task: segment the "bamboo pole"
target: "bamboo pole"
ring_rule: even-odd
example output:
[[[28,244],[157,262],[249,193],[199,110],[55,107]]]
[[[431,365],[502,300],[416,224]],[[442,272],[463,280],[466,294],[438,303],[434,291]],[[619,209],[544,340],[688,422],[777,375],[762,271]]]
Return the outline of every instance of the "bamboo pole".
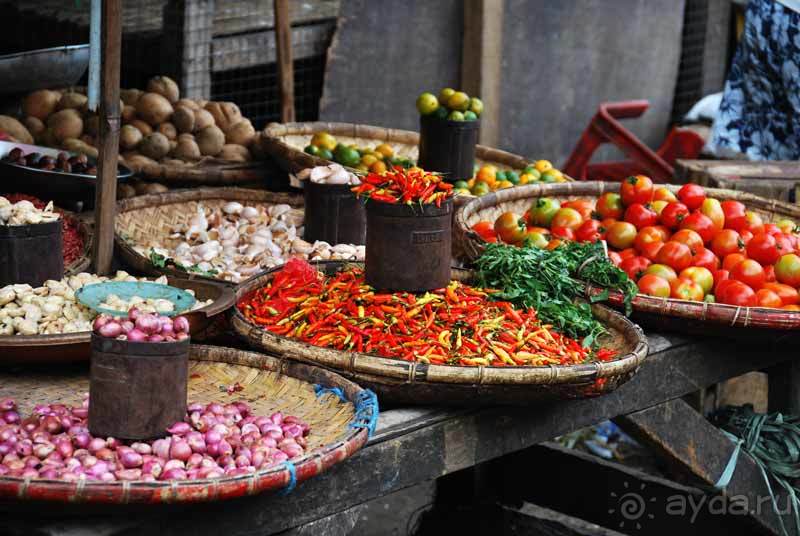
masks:
[[[106,274],[111,271],[114,243],[114,223],[116,207],[116,197],[120,119],[119,93],[120,87],[121,25],[121,0],[102,0],[100,33],[101,56],[99,106],[98,170],[95,195],[95,236],[93,254],[94,271],[99,274]]]
[[[291,37],[291,23],[288,6],[288,0],[274,0],[274,15],[276,39],[276,46],[278,61],[278,78],[280,90],[281,106],[281,121],[285,123],[295,121],[294,84],[294,78]]]

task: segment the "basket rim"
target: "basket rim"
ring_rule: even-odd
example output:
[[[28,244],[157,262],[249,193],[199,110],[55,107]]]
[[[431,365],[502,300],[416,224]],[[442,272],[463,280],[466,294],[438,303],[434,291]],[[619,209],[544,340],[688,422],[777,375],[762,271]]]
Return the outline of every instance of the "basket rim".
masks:
[[[413,382],[433,384],[507,385],[511,384],[536,385],[564,385],[620,376],[637,370],[648,354],[649,345],[642,329],[613,309],[597,304],[592,305],[593,309],[611,317],[612,321],[622,326],[616,329],[623,334],[627,343],[633,347],[627,354],[613,361],[573,365],[549,365],[541,367],[510,366],[500,367],[441,365],[419,363],[355,352],[347,352],[316,346],[300,341],[274,334],[247,321],[238,308],[238,303],[243,296],[263,285],[281,267],[277,267],[237,287],[236,306],[232,309],[231,323],[238,335],[261,350],[271,352],[279,350],[267,348],[262,338],[272,338],[282,354],[290,359],[313,363],[328,368],[341,369],[341,362],[348,362],[347,373],[366,373]],[[359,265],[364,263],[333,261],[311,263],[320,266],[340,264]],[[453,268],[454,273],[464,275],[470,271]],[[327,359],[321,360],[308,356],[317,354]]]
[[[788,311],[758,307],[744,307],[718,303],[698,302],[668,298],[658,298],[638,293],[631,303],[634,312],[656,313],[679,318],[724,324],[728,324],[732,327],[749,327],[785,330],[800,329],[800,311]],[[546,196],[561,196],[568,195],[597,197],[603,193],[619,191],[620,183],[593,181],[581,181],[570,183],[524,185],[502,191],[507,193],[499,199],[496,191],[473,200],[458,209],[455,216],[455,231],[472,261],[477,257],[476,253],[482,250],[486,242],[468,227],[467,221],[475,213],[503,202]],[[709,195],[721,199],[733,199],[744,203],[751,207],[774,214],[780,214],[800,218],[800,206],[765,198],[737,190],[713,188],[704,188]],[[623,300],[622,294],[611,290],[608,302],[617,307],[621,305]],[[683,185],[660,184],[674,193]],[[589,285],[586,293],[595,294],[600,293],[600,288]]]
[[[295,208],[304,207],[304,199],[302,194],[233,187],[207,187],[203,188],[179,189],[157,194],[152,194],[124,199],[117,203],[117,215],[157,206],[187,203],[197,201],[223,199],[221,200],[252,201],[268,203],[285,203]],[[239,284],[210,276],[183,271],[170,265],[162,268],[156,266],[147,258],[134,249],[133,245],[118,232],[115,225],[114,239],[115,247],[123,261],[127,264],[149,274],[161,274],[191,280],[195,279],[235,287],[261,275],[264,271],[259,272]]]
[[[298,484],[324,471],[358,451],[368,441],[368,430],[363,427],[352,427],[343,440],[325,445],[321,448],[290,461],[295,467],[295,476],[284,463],[246,475],[208,479],[151,482],[131,481],[104,482],[100,481],[70,482],[59,480],[34,479],[0,476],[0,497],[5,490],[8,499],[29,499],[32,492],[48,495],[47,499],[60,502],[117,503],[124,504],[142,502],[192,503],[226,499],[284,488],[291,485],[294,478]],[[308,378],[314,367],[300,363],[286,363],[279,358],[252,351],[202,345],[192,345],[189,360],[226,363],[273,371],[279,374],[289,376],[305,383],[312,383]],[[356,396],[366,390],[353,382],[332,371],[326,371],[347,398],[347,402],[355,405]],[[228,357],[225,352],[234,352],[248,364],[241,364]],[[355,414],[350,424],[356,423],[360,416]],[[62,498],[52,498],[59,492],[66,495]],[[9,491],[8,486],[19,488]],[[96,492],[93,496],[86,498],[92,492]]]

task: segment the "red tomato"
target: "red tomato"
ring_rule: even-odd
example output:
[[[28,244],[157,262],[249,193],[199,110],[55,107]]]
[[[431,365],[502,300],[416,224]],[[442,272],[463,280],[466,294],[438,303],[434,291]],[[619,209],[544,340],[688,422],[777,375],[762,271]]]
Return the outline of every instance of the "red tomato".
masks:
[[[717,232],[713,221],[707,216],[699,211],[695,211],[688,216],[684,218],[680,226],[683,229],[691,229],[698,233],[701,237],[704,244],[710,242]]]
[[[783,304],[779,295],[773,291],[768,289],[763,288],[756,291],[755,298],[756,306],[770,308],[780,308]]]
[[[642,256],[636,256],[623,260],[619,266],[619,268],[626,272],[629,278],[635,281],[639,279],[646,269],[652,262]]]
[[[755,291],[746,284],[732,279],[730,283],[721,288],[716,295],[717,302],[739,306],[751,306],[755,305]]]
[[[775,272],[776,278],[779,282],[796,288],[800,286],[800,256],[793,254],[782,255],[775,265]]]
[[[716,199],[710,198],[706,198],[701,205],[699,211],[706,216],[712,221],[714,228],[718,231],[723,229],[725,221],[724,211],[722,210],[720,202]]]
[[[753,259],[764,265],[774,264],[780,257],[780,253],[777,247],[777,242],[774,236],[765,233],[761,233],[754,236],[747,245],[746,249],[748,257]]]
[[[635,226],[627,222],[615,222],[607,228],[606,239],[610,246],[620,250],[628,248],[632,246],[636,237],[637,231]]]
[[[681,187],[677,194],[678,199],[691,210],[696,210],[701,206],[706,197],[704,189],[699,185],[688,183]]]
[[[645,270],[645,274],[650,274],[655,275],[670,282],[678,278],[677,274],[673,268],[664,264],[652,264]]]
[[[650,203],[651,210],[652,209],[658,215],[660,216],[664,208],[668,205],[668,201],[659,200],[655,200]]]
[[[795,311],[800,311],[800,305],[795,304],[791,304],[789,305],[784,305],[780,308],[784,310]]]
[[[619,194],[610,192],[606,192],[599,197],[596,206],[596,212],[600,215],[601,219],[606,219],[611,218],[616,219],[620,219],[624,212],[624,208],[622,204],[622,200]]]
[[[741,217],[745,215],[746,208],[744,204],[738,201],[730,200],[725,200],[720,203],[725,219],[727,225],[729,223],[735,218]]]
[[[684,218],[688,216],[690,212],[684,203],[672,202],[666,205],[662,210],[660,214],[660,220],[663,225],[670,229],[677,229],[680,225]]]
[[[496,242],[498,238],[495,230],[492,223],[488,221],[481,221],[472,226],[472,230],[476,232],[484,241],[489,242]]]
[[[575,231],[569,227],[561,226],[552,226],[551,229],[551,236],[555,238],[566,239],[571,241],[575,241]]]
[[[656,262],[660,264],[665,264],[671,267],[677,271],[680,271],[690,266],[692,258],[692,254],[690,248],[685,244],[674,241],[667,241],[656,256]]]
[[[704,295],[709,293],[712,289],[714,284],[714,278],[711,270],[704,267],[692,266],[681,271],[679,278],[686,278],[690,279],[696,283],[702,288]]]
[[[730,272],[727,270],[717,270],[713,272],[714,283],[713,290],[716,295],[718,284],[722,281],[726,280],[730,280]]]
[[[578,199],[562,203],[561,204],[561,208],[571,208],[577,210],[581,217],[585,220],[590,218],[595,210],[595,201],[588,199]]]
[[[548,243],[546,247],[547,250],[553,250],[560,246],[563,242],[561,239],[551,239]]]
[[[753,233],[748,230],[744,229],[740,231],[739,230],[739,234],[743,243],[747,245],[753,237]]]
[[[638,230],[648,226],[654,226],[657,222],[658,216],[655,211],[644,205],[639,203],[636,203],[629,205],[625,212],[624,220],[634,225]]]
[[[713,271],[718,269],[720,265],[720,260],[710,249],[703,248],[692,256],[692,266],[699,267],[703,267],[709,270]]]
[[[672,235],[670,240],[686,244],[691,250],[693,255],[704,248],[704,243],[702,238],[696,231],[689,229],[681,229]]]
[[[763,267],[756,261],[752,259],[745,259],[734,267],[731,271],[731,278],[742,282],[746,284],[750,287],[756,290],[762,288],[766,280],[766,275]]]
[[[796,289],[788,285],[780,283],[770,282],[765,283],[763,288],[768,289],[776,293],[781,299],[783,305],[800,304],[800,295]]]
[[[722,263],[722,269],[732,271],[735,266],[747,258],[744,254],[738,253],[728,254],[723,260]]]
[[[573,208],[560,208],[553,217],[550,223],[551,228],[558,227],[565,227],[574,231],[576,229],[583,223],[583,219],[580,213]]]
[[[608,256],[609,260],[616,266],[619,266],[622,260],[619,254],[619,253],[613,251],[609,251]]]
[[[670,284],[671,288],[671,298],[676,299],[692,301],[702,301],[704,297],[703,289],[699,284],[686,277],[680,277]]]
[[[778,234],[782,232],[780,228],[775,224],[771,223],[765,223],[763,227],[763,232],[769,234],[774,235]]]
[[[676,195],[670,191],[667,187],[662,186],[655,188],[653,198],[654,201],[660,201],[673,202],[677,201]]]
[[[645,244],[638,250],[641,256],[646,258],[651,261],[654,261],[664,244],[663,242],[659,241]]]
[[[757,234],[763,230],[763,220],[757,213],[750,211],[746,211],[744,215],[736,217],[730,220],[726,219],[727,227],[739,231],[741,235],[743,230],[747,230],[754,234]]]
[[[498,217],[494,223],[493,228],[499,238],[504,242],[514,244],[521,242],[524,238],[524,234],[526,226],[524,221],[511,212],[505,212]]]
[[[605,230],[598,220],[588,219],[581,224],[575,232],[575,239],[580,242],[596,242],[602,239]]]
[[[768,282],[775,282],[776,280],[774,265],[770,265],[764,268],[765,272],[765,281]]]
[[[637,256],[637,251],[633,248],[627,248],[625,249],[620,251],[619,253],[621,260],[624,260],[633,257]]]
[[[790,234],[798,231],[796,223],[792,220],[784,218],[784,219],[779,220],[776,224],[781,230],[784,233]]]
[[[788,254],[794,252],[796,248],[796,244],[794,239],[793,239],[792,235],[782,233],[778,233],[773,235],[775,239],[776,243],[776,247],[780,255]]]
[[[640,293],[661,298],[668,298],[672,292],[668,281],[656,275],[650,274],[645,274],[639,279],[637,284]]]
[[[711,248],[715,255],[722,258],[731,253],[739,253],[745,250],[745,244],[742,240],[738,232],[730,229],[724,229],[717,234],[712,241]]]
[[[647,204],[653,199],[654,191],[652,180],[644,175],[637,175],[626,178],[621,184],[620,191],[623,204],[627,206],[636,203]]]
[[[641,229],[636,236],[634,243],[634,247],[641,252],[643,247],[647,244],[666,241],[666,236],[657,226],[649,226]]]

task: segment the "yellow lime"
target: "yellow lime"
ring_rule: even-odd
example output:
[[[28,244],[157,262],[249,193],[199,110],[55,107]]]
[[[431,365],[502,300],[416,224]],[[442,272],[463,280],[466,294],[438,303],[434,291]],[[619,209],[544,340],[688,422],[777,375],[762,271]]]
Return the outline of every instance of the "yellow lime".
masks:
[[[311,145],[312,145],[332,151],[336,148],[337,143],[335,137],[328,132],[322,131],[314,134],[311,140]]]
[[[416,106],[418,110],[421,115],[428,115],[433,113],[439,106],[439,102],[436,96],[429,92],[421,93],[416,102]]]
[[[369,154],[367,154],[361,157],[361,163],[368,167],[369,167],[373,164],[379,160],[373,156]]]
[[[455,111],[463,112],[467,110],[469,106],[469,97],[466,93],[462,92],[455,92],[447,101],[447,107]]]
[[[465,119],[464,115],[462,112],[458,111],[452,111],[448,116],[448,120],[453,121],[464,121]]]
[[[519,178],[519,184],[522,185],[528,184],[534,180],[531,174],[527,173],[523,173]]]
[[[373,163],[373,164],[369,166],[369,171],[374,173],[381,174],[386,172],[387,168],[386,164],[382,161],[378,160]]]
[[[389,157],[390,158],[394,156],[394,152],[392,146],[386,143],[382,143],[375,148],[375,151],[381,154],[385,157]]]
[[[489,185],[483,181],[477,181],[471,189],[471,194],[478,196],[483,195],[487,193],[491,190]]]
[[[515,185],[513,183],[507,180],[503,180],[498,183],[497,187],[498,189],[502,189],[512,187]]]
[[[457,92],[453,89],[448,87],[441,90],[438,99],[441,103],[446,104],[448,100],[452,95],[456,93]]]
[[[473,112],[477,117],[481,115],[484,107],[482,102],[478,97],[474,97],[469,100],[469,110]]]
[[[541,173],[542,173],[549,170],[553,168],[552,163],[546,160],[537,160],[534,165],[535,169]]]

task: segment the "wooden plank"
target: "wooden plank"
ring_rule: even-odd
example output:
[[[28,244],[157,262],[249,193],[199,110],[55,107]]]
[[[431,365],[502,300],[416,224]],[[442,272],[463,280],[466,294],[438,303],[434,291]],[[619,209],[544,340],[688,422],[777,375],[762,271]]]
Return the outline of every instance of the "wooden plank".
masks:
[[[114,222],[116,210],[116,197],[120,119],[119,93],[121,42],[121,0],[104,0],[102,4],[101,19],[101,34],[102,62],[100,76],[99,136],[98,141],[98,173],[95,192],[95,233],[93,245],[93,264],[95,273],[104,274],[109,272],[112,264],[114,237]]]
[[[464,5],[464,26],[462,48],[461,88],[470,95],[479,96],[484,104],[484,112],[481,117],[480,144],[497,147],[500,140],[500,115],[502,74],[503,0],[465,0]]]
[[[745,191],[767,198],[789,201],[794,195],[794,191],[800,180],[800,163],[789,161],[779,161],[759,162],[724,160],[686,160],[680,159],[676,161],[675,170],[676,180],[681,183],[694,182],[705,186]]]
[[[214,531],[229,536],[276,533],[336,513],[380,496],[523,449],[573,430],[623,414],[653,406],[749,371],[764,368],[793,357],[768,347],[755,348],[725,340],[682,342],[651,355],[643,365],[638,376],[613,393],[600,398],[564,401],[527,408],[491,408],[459,412],[420,428],[414,422],[406,433],[397,425],[391,434],[374,439],[350,460],[298,487],[288,498],[275,495],[261,495],[224,502],[173,508],[141,508],[137,510],[106,506],[101,510],[107,519],[117,519],[120,528],[103,532],[108,536],[121,536],[132,521],[140,533],[151,532],[166,536]],[[2,509],[14,509],[0,517],[7,523],[10,518],[15,526],[40,527],[44,530],[57,525],[58,520],[42,520],[35,504],[33,513],[26,513],[24,504],[14,503]],[[82,520],[83,527],[91,530],[92,520]],[[73,504],[75,515],[82,510]]]
[[[289,14],[288,0],[274,0],[276,40],[276,50],[278,58],[278,79],[281,107],[281,122],[295,122],[294,87],[294,73],[292,57],[291,28],[291,22]]]
[[[734,443],[702,416],[681,400],[673,400],[666,403],[618,418],[618,423],[631,435],[653,449],[672,464],[689,473],[700,483],[707,486],[714,486],[726,468],[734,448]],[[743,452],[739,456],[733,477],[723,493],[728,499],[743,500],[746,508],[738,507],[739,512],[747,510],[760,526],[774,534],[780,534],[780,522],[770,503],[770,493],[759,468],[749,456]],[[786,507],[786,497],[779,493],[780,488],[773,484],[779,506],[788,515],[783,515],[783,523],[790,527],[793,523],[791,514]]]
[[[508,536],[527,536],[533,534],[544,536],[626,536],[621,533],[584,520],[566,515],[559,512],[530,503],[525,503],[520,508],[504,505],[499,505],[503,516],[503,535]]]
[[[164,33],[163,38],[165,56],[164,60],[168,73],[175,77],[181,89],[182,96],[189,98],[203,98],[207,99],[211,97],[211,57],[213,33],[213,20],[216,4],[215,0],[176,0],[167,3],[164,7]]]

